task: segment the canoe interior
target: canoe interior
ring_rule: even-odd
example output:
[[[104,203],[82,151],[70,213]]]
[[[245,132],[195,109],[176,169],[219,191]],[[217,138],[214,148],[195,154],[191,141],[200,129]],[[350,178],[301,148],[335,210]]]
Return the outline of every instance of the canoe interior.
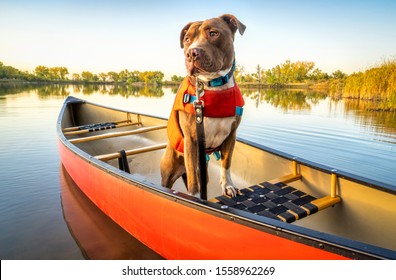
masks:
[[[392,250],[396,250],[396,197],[394,193],[385,191],[339,176],[336,180],[336,190],[342,202],[293,223],[310,229],[343,237]],[[266,181],[292,174],[294,169],[292,160],[242,142],[238,141],[233,155],[232,170],[232,178],[236,186],[241,189]],[[65,136],[69,140],[111,133],[135,130],[148,127],[166,125],[166,120],[149,116],[141,115],[99,106],[89,103],[70,103],[64,112],[61,122],[61,129],[91,124],[122,121],[127,121],[138,124],[99,131]],[[167,139],[166,129],[161,129],[143,133],[75,143],[78,148],[90,155],[97,156],[114,153],[123,150],[131,150],[166,143]],[[331,174],[320,169],[316,169],[311,166],[299,163],[297,167],[302,178],[287,184],[297,189],[316,197],[323,197],[330,195]],[[131,174],[139,175],[144,180],[160,185],[161,179],[159,168],[160,160],[164,150],[160,149],[127,157]],[[219,162],[212,157],[209,163],[209,173],[208,200],[221,195],[221,191],[218,183],[220,179],[220,171]],[[180,192],[187,192],[183,183],[180,178],[172,189]],[[112,159],[105,162],[118,168],[118,159]]]

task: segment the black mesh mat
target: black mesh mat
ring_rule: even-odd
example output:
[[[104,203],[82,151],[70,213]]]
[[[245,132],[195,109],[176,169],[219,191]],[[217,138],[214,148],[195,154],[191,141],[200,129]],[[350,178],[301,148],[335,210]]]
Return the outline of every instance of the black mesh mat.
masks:
[[[91,132],[103,130],[116,128],[116,123],[112,122],[107,122],[105,123],[100,123],[87,125],[81,126],[80,125],[79,130],[89,130],[89,132]]]
[[[235,197],[219,196],[212,200],[219,204],[271,218],[290,223],[314,213],[318,212],[318,208],[313,204],[311,202],[316,199],[316,198],[283,183],[270,184],[268,181],[260,184],[256,185],[240,190],[241,194]]]

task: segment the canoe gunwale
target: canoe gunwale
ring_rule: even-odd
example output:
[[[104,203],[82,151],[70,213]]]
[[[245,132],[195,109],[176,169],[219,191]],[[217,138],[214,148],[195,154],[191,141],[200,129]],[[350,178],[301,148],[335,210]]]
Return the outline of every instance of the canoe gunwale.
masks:
[[[209,214],[268,233],[300,243],[351,258],[374,259],[396,259],[396,252],[388,249],[341,237],[292,224],[290,224],[229,207],[224,208],[220,205],[213,202],[202,200],[196,197],[157,185],[149,181],[143,180],[137,176],[129,174],[110,165],[88,154],[73,144],[64,136],[61,126],[62,117],[69,103],[84,103],[100,107],[128,113],[138,114],[142,116],[166,120],[165,118],[121,110],[89,102],[72,97],[68,97],[65,101],[58,118],[57,123],[57,132],[59,141],[68,149],[83,160],[105,172],[110,173],[120,179],[127,182],[133,186],[155,194],[172,201]],[[337,176],[360,183],[367,186],[396,194],[396,190],[390,189],[373,180],[367,180],[345,172],[335,170],[323,165],[312,162],[257,144],[245,139],[237,138],[237,140],[243,143],[289,160],[293,160],[301,164],[329,174],[335,173]]]

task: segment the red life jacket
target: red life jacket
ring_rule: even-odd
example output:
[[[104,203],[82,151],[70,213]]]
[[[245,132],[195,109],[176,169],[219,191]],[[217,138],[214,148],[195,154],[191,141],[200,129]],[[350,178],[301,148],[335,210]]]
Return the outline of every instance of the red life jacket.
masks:
[[[204,90],[204,95],[199,99],[204,101],[204,117],[221,118],[242,115],[242,108],[244,105],[244,100],[239,88],[236,84],[234,87],[221,91]],[[173,148],[181,153],[184,153],[184,140],[182,131],[179,124],[178,113],[177,111],[184,111],[194,115],[195,113],[192,101],[196,99],[195,95],[196,89],[187,76],[183,81],[178,90],[168,122],[167,129],[169,141]]]

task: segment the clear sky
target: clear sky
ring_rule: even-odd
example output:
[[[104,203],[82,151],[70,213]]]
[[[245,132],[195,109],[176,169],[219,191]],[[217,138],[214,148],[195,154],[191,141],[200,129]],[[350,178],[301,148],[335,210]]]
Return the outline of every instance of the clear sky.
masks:
[[[163,1],[147,0],[141,1],[111,0],[0,0],[0,60],[6,65],[10,65],[22,70],[33,71],[36,66],[43,65],[49,67],[66,66],[71,74],[86,71],[96,73],[112,71],[118,72],[124,69],[144,71],[149,70],[159,70],[164,72],[166,78],[173,74],[185,75],[183,54],[179,44],[179,33],[187,22],[215,17],[225,13],[232,13],[247,26],[245,34],[236,36],[236,50],[237,64],[244,66],[247,72],[254,72],[256,65],[260,64],[262,68],[269,69],[289,59],[293,61],[314,61],[317,67],[330,74],[339,69],[349,74],[353,72],[365,70],[387,59],[396,57],[396,1],[368,1],[364,0],[356,1],[339,0],[325,1],[291,1],[283,0],[277,1],[233,0]]]

